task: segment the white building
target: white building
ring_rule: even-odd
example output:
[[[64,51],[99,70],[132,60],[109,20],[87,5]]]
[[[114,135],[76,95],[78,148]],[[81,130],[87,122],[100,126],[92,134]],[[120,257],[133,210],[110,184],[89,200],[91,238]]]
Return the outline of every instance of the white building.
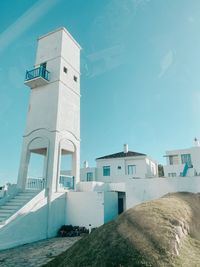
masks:
[[[38,42],[35,65],[33,69],[26,72],[25,83],[30,89],[30,98],[27,119],[22,148],[18,179],[17,185],[8,190],[5,197],[0,200],[0,249],[5,249],[22,244],[56,236],[58,229],[65,224],[70,224],[88,227],[90,223],[93,227],[97,227],[112,219],[118,215],[118,193],[99,185],[91,190],[83,189],[80,184],[80,67],[80,46],[65,28],[60,28],[38,38]],[[30,170],[34,167],[41,170],[40,175],[34,176],[30,175]],[[62,175],[62,168],[68,169],[70,162],[71,175]],[[39,160],[40,167],[32,165],[32,160],[36,155]]]
[[[194,146],[190,148],[184,149],[166,151],[166,155],[165,155],[167,163],[164,167],[164,175],[167,177],[174,177],[179,176],[183,177],[188,176],[190,177],[195,176],[199,176],[200,174],[200,147],[199,142],[195,137],[194,142]]]
[[[82,181],[80,181],[80,59],[80,47],[65,28],[60,28],[39,38],[35,65],[32,70],[26,72],[25,84],[30,88],[30,99],[26,126],[23,141],[20,165],[17,185],[10,186],[6,192],[6,196],[0,199],[0,250],[31,242],[56,236],[58,229],[65,224],[97,227],[113,219],[121,212],[141,202],[159,197],[169,192],[183,191],[200,192],[199,177],[168,178],[156,178],[157,172],[157,163],[145,154],[128,151],[128,146],[123,147],[125,151],[97,158],[97,168],[89,168],[86,162],[81,174]],[[42,169],[40,176],[29,176],[33,156],[39,157]],[[195,146],[191,155],[191,161],[194,166],[198,165],[199,146]],[[63,170],[67,170],[70,162],[70,174],[63,174]],[[195,167],[196,172],[200,173],[199,169]],[[66,165],[66,158],[70,159]],[[192,155],[196,153],[196,158]],[[154,177],[154,179],[146,179]]]
[[[97,164],[97,168],[90,168],[87,163],[80,171],[81,181],[96,181],[108,183],[125,182],[129,179],[146,178],[153,178],[158,176],[158,166],[157,162],[145,154],[128,150],[128,145],[125,143],[123,151],[116,153],[97,158],[96,160]]]

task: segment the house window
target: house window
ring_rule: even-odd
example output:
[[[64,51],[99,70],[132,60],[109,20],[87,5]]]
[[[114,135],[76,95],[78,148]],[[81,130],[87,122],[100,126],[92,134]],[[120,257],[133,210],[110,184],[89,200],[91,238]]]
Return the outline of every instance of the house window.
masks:
[[[78,79],[75,75],[74,77],[74,81],[77,82]]]
[[[181,156],[181,160],[182,164],[186,164],[187,163],[190,167],[192,164],[191,159],[191,155],[189,154],[182,154]]]
[[[63,69],[64,73],[67,73],[67,68],[65,66]]]
[[[131,175],[136,174],[136,165],[128,165],[128,175]]]
[[[118,166],[118,170],[121,170],[121,166]]]
[[[178,155],[170,155],[169,158],[169,165],[177,165],[179,163],[178,159]]]
[[[87,172],[87,181],[93,181],[93,173],[91,172]]]
[[[168,177],[176,177],[176,173],[168,173]]]
[[[103,166],[103,176],[110,176],[110,166]]]

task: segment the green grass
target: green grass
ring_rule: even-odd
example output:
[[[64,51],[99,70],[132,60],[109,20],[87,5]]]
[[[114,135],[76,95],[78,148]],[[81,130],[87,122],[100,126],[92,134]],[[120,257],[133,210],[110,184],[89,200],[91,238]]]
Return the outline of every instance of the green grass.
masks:
[[[85,237],[79,241],[68,250],[58,256],[51,262],[45,265],[49,267],[53,266],[60,267],[68,266],[71,267],[116,266],[120,267],[124,266],[143,267],[151,266],[155,267],[194,266],[200,266],[200,261],[199,257],[200,249],[200,198],[198,194],[184,193],[177,193],[175,194],[170,194],[160,199],[143,203],[125,212],[115,220],[97,229],[91,234]],[[179,234],[180,243],[177,244],[175,236]],[[177,245],[177,249],[174,248]]]

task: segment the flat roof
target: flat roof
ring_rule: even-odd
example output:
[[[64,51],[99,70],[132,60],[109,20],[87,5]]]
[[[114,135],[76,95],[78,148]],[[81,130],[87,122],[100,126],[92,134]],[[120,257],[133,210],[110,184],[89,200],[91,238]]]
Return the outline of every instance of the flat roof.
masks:
[[[59,31],[64,31],[70,38],[78,47],[80,49],[82,49],[80,45],[78,43],[66,29],[65,27],[62,27],[58,28],[50,32],[39,37],[38,36],[38,40],[39,40],[46,37]]]

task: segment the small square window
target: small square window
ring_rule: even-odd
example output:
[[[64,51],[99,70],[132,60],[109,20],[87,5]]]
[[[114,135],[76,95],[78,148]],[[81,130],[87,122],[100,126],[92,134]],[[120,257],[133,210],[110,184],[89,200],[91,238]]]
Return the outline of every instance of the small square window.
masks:
[[[118,166],[119,171],[121,168],[121,166]]]
[[[63,70],[66,74],[67,72],[67,68],[65,67],[64,66]]]
[[[74,81],[77,82],[78,79],[75,75],[74,77]]]

